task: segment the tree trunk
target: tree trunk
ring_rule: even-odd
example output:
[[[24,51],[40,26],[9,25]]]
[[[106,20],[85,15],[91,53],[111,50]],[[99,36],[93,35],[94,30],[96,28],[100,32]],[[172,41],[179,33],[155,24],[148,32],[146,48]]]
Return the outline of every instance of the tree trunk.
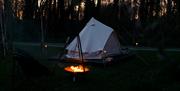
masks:
[[[0,1],[0,28],[1,32],[0,30],[1,34],[1,39],[0,43],[3,43],[1,44],[2,48],[1,46],[2,50],[2,51],[4,58],[6,55],[6,46],[7,48],[6,43],[6,34],[5,23],[4,18],[5,18],[4,14],[5,16],[4,11],[4,1]]]
[[[33,1],[31,0],[25,0],[24,13],[24,19],[32,19],[33,17],[33,10],[34,12],[33,7],[34,9],[33,5]]]
[[[167,9],[167,15],[170,16],[172,15],[172,0],[168,0]]]
[[[156,15],[154,16],[159,17],[160,7],[161,9],[160,4],[160,0],[156,0],[155,5],[155,11]]]
[[[144,25],[146,21],[148,13],[147,1],[145,0],[140,0],[141,4],[140,5],[139,12],[140,20],[142,23]]]

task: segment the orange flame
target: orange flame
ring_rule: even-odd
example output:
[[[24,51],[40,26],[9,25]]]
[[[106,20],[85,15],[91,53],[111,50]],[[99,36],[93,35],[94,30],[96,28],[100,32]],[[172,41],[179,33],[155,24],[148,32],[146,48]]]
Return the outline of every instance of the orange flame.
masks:
[[[73,72],[85,72],[90,70],[86,67],[84,69],[82,65],[77,65],[79,66],[70,66],[65,68],[66,71]]]

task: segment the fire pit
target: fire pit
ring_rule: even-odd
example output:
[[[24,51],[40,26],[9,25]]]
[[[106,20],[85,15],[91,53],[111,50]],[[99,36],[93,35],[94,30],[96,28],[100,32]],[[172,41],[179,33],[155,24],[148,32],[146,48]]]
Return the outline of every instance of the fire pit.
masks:
[[[78,74],[82,74],[86,73],[90,71],[89,68],[85,67],[81,65],[76,65],[78,66],[68,66],[64,68],[65,71],[73,74],[73,82],[75,82]]]
[[[79,52],[78,50],[80,61],[81,59],[81,64],[83,65],[71,66],[73,65],[65,67],[64,70],[68,72],[73,74],[73,82],[77,81],[76,80],[76,77],[78,77],[78,74],[84,74],[90,71],[89,68],[86,67],[84,63],[83,53],[81,45],[80,37],[78,33],[77,38],[77,45]]]

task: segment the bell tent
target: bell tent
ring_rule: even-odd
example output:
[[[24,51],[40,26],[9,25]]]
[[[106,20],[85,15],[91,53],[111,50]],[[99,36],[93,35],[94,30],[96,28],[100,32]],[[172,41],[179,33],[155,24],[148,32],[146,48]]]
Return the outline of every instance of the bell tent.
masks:
[[[74,40],[66,47],[67,53],[65,56],[66,58],[79,59],[80,59],[80,55],[79,50],[78,43],[82,44],[81,45],[81,48],[83,56],[83,57],[85,60],[85,61],[93,59],[99,60],[107,58],[110,56],[112,57],[113,56],[121,54],[121,49],[120,44],[116,35],[114,31],[111,27],[107,26],[104,24],[100,22],[94,18],[91,18],[90,20],[79,34],[79,36],[74,38]],[[80,41],[80,42],[78,42],[78,37]]]

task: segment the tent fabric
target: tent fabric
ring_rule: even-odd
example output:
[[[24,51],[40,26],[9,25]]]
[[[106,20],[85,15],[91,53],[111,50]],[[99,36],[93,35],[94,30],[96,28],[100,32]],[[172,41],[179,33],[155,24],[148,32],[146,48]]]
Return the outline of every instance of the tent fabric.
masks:
[[[117,55],[121,53],[121,50],[119,40],[118,40],[116,35],[115,32],[112,32],[110,36],[109,35],[109,39],[108,39],[104,48],[104,51],[105,49],[107,53],[105,54],[110,55]]]
[[[120,44],[115,33],[111,27],[107,26],[104,24],[100,22],[94,18],[91,18],[90,20],[79,34],[81,44],[83,55],[85,59],[101,59],[106,56],[108,55],[119,54],[120,52]],[[78,45],[77,37],[65,48],[69,51],[68,52],[66,56],[66,57],[71,58],[79,58]]]

